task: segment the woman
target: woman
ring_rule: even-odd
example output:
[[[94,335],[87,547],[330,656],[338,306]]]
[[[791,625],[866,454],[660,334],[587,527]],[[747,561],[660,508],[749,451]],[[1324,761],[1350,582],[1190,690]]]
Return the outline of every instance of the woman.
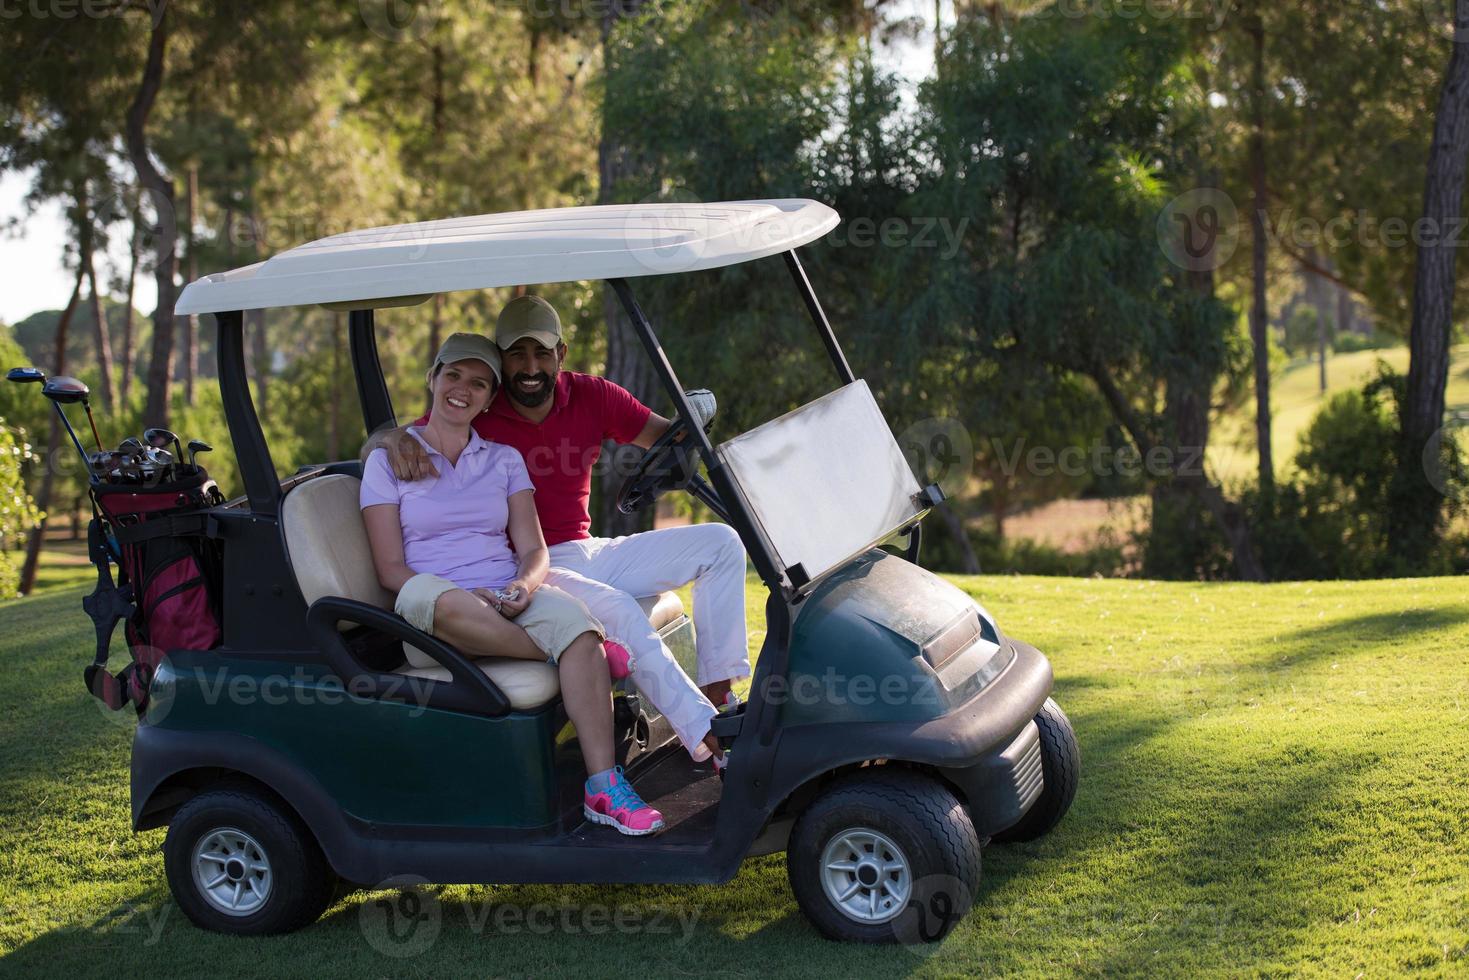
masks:
[[[532,486],[520,455],[514,449],[485,441],[471,430],[472,419],[488,407],[500,379],[499,354],[488,338],[456,333],[440,349],[427,378],[432,397],[432,414],[426,425],[410,430],[434,460],[440,475],[411,482],[394,478],[383,449],[374,450],[364,466],[360,503],[379,582],[397,595],[395,610],[414,626],[446,641],[468,656],[498,656],[550,661],[558,667],[563,703],[577,733],[587,771],[584,804],[585,817],[629,835],[648,835],[664,829],[662,815],[642,801],[615,763],[609,668],[602,627],[578,600],[542,583],[549,565],[533,499]],[[435,663],[416,651],[408,655],[415,667]]]

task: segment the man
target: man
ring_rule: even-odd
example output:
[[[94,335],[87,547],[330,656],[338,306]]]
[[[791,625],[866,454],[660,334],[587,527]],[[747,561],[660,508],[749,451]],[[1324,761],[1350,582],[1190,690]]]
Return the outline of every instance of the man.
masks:
[[[509,302],[498,318],[495,339],[501,353],[504,385],[473,425],[480,437],[513,447],[522,454],[536,492],[535,499],[552,566],[546,581],[581,599],[606,628],[632,652],[634,682],[647,693],[645,684],[669,686],[670,677],[640,677],[638,665],[673,661],[635,600],[692,583],[699,687],[713,705],[726,704],[732,681],[749,675],[744,599],[745,555],[736,531],[724,524],[705,524],[656,530],[612,539],[590,537],[589,503],[591,474],[605,438],[648,448],[670,427],[670,421],[652,412],[626,390],[608,380],[562,369],[567,349],[556,309],[539,296],[523,296]],[[417,479],[437,472],[419,444],[401,429],[369,442],[384,447],[399,479]]]

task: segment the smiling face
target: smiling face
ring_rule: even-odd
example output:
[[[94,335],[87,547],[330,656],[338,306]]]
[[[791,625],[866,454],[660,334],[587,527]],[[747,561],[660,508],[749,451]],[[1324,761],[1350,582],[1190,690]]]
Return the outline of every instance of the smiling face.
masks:
[[[502,369],[511,399],[526,407],[534,408],[545,403],[553,392],[566,351],[565,343],[553,349],[545,347],[530,337],[522,337],[509,347],[501,351]]]
[[[467,425],[489,405],[495,390],[495,376],[489,365],[475,358],[470,358],[442,365],[431,379],[430,385],[433,397],[432,413],[452,423]]]

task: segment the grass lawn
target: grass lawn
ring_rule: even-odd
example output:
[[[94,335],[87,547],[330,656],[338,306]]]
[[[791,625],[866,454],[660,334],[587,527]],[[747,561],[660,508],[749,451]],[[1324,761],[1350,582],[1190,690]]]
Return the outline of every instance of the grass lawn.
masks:
[[[1299,434],[1305,430],[1329,396],[1341,391],[1360,388],[1375,372],[1379,359],[1401,374],[1408,373],[1408,349],[1404,347],[1329,355],[1327,360],[1328,390],[1324,396],[1319,389],[1319,366],[1315,361],[1297,360],[1271,379],[1272,441],[1277,473],[1285,474],[1297,452]],[[1211,474],[1226,484],[1253,479],[1257,469],[1253,394],[1241,409],[1222,419],[1211,439],[1208,453]],[[1450,349],[1451,362],[1446,397],[1446,410],[1450,413],[1469,411],[1469,345],[1459,345]]]
[[[1083,754],[1083,784],[1072,813],[1048,840],[989,851],[977,907],[943,944],[918,950],[835,945],[821,940],[797,913],[779,856],[752,860],[724,887],[460,887],[429,890],[434,927],[407,937],[424,950],[402,958],[381,953],[384,893],[350,895],[301,934],[262,940],[232,940],[196,931],[170,902],[161,866],[162,831],[129,832],[127,774],[132,723],[96,708],[79,683],[89,641],[76,586],[47,593],[0,605],[0,647],[9,695],[0,728],[0,974],[62,976],[180,974],[347,976],[452,975],[703,976],[1035,975],[1131,972],[1182,976],[1297,972],[1375,977],[1408,970],[1465,975],[1469,962],[1469,595],[1455,579],[1257,586],[992,577],[959,580],[1012,631],[1048,651],[1057,670],[1057,696],[1075,723]]]

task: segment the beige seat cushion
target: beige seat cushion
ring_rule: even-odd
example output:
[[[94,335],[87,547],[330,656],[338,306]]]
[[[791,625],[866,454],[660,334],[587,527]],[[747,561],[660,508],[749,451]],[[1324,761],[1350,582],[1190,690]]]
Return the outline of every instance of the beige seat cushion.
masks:
[[[665,592],[658,595],[638,599],[640,606],[649,619],[655,629],[660,631],[666,626],[680,619],[684,615],[682,604],[678,595],[673,592]]]
[[[471,661],[496,684],[509,700],[514,709],[529,710],[537,708],[552,700],[559,692],[559,677],[556,667],[544,662],[509,658],[485,658]],[[421,668],[405,665],[394,672],[405,676],[449,683],[452,677],[446,668],[436,666]]]
[[[287,493],[282,503],[281,522],[289,558],[299,587],[308,605],[323,597],[336,596],[368,603],[391,611],[394,597],[378,583],[359,506],[360,480],[345,474],[331,474],[304,482]]]
[[[368,603],[387,610],[393,609],[393,596],[378,583],[359,506],[360,480],[345,474],[333,474],[309,479],[287,492],[282,505],[281,521],[288,555],[301,591],[308,605],[325,596],[336,596]],[[474,663],[501,688],[516,709],[529,710],[547,703],[559,693],[559,677],[555,667],[547,663],[509,658],[481,658]],[[670,592],[638,601],[654,626],[660,629],[684,615],[678,595]],[[396,673],[448,683],[452,679],[447,669],[440,667],[415,668],[405,664]]]

